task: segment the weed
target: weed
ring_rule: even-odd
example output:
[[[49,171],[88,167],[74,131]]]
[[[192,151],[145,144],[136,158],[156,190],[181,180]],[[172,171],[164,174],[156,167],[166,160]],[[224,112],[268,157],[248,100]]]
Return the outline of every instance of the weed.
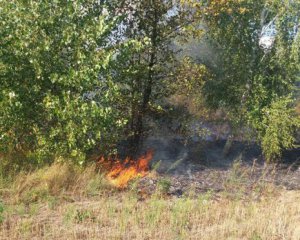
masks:
[[[87,220],[92,220],[95,218],[91,215],[93,214],[88,210],[84,209],[78,209],[77,208],[76,213],[74,217],[74,221],[75,219],[76,223],[81,223]]]
[[[34,202],[38,202],[40,200],[45,200],[49,196],[49,192],[47,186],[38,186],[38,187],[31,189],[23,193],[25,194],[22,197],[22,201],[27,204],[33,203]]]
[[[184,160],[186,156],[184,153],[184,156],[173,163],[172,164],[167,170],[166,173],[168,173],[172,171],[178,167]]]
[[[209,191],[203,194],[201,194],[198,198],[199,203],[202,204],[206,204],[210,201],[211,201],[214,195],[214,194],[213,190],[209,190]]]
[[[12,212],[15,214],[17,214],[17,215],[22,217],[23,216],[27,214],[27,209],[24,203],[21,203],[17,205],[12,208]]]
[[[76,213],[76,210],[74,206],[68,206],[66,210],[65,209],[65,214],[63,216],[63,221],[65,224],[69,224],[70,223],[75,219],[77,211]]]
[[[170,189],[171,185],[171,181],[169,179],[163,178],[159,180],[157,184],[157,189],[158,193],[163,195],[168,193]]]
[[[258,235],[260,234],[258,234],[255,232],[254,232],[250,239],[251,240],[264,240]]]
[[[88,181],[87,185],[85,190],[87,195],[90,196],[95,196],[99,195],[99,191],[109,188],[109,185],[107,181],[104,177],[105,176],[98,174],[100,175],[97,175],[93,178]]]
[[[35,216],[38,212],[40,208],[40,205],[36,203],[31,203],[33,204],[28,205],[28,212],[29,216]]]
[[[4,212],[5,206],[4,208],[4,204],[0,199],[0,225],[4,220]]]
[[[242,156],[239,156],[234,162],[231,169],[229,174],[223,184],[223,186],[225,190],[223,194],[228,197],[236,199],[241,199],[245,194],[247,190],[247,181],[250,173],[246,167],[245,169],[242,165],[242,161],[241,163]]]
[[[48,201],[48,205],[49,209],[53,210],[58,206],[59,202],[57,198],[53,196],[49,196],[47,200]]]
[[[27,236],[30,235],[33,223],[33,220],[31,219],[25,219],[21,222],[20,226],[20,230],[19,230],[21,235],[23,236]]]

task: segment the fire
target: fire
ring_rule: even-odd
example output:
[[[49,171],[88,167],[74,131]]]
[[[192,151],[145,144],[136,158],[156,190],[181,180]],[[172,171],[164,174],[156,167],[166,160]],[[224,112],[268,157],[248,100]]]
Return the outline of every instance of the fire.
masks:
[[[130,158],[126,158],[124,162],[122,162],[119,160],[114,160],[112,161],[111,159],[107,161],[103,158],[101,158],[100,163],[103,166],[108,169],[109,167],[109,171],[106,176],[109,181],[115,186],[119,188],[123,188],[127,187],[128,183],[132,180],[137,178],[146,176],[149,172],[149,164],[153,157],[153,151],[148,151],[147,153],[136,160],[134,160]]]

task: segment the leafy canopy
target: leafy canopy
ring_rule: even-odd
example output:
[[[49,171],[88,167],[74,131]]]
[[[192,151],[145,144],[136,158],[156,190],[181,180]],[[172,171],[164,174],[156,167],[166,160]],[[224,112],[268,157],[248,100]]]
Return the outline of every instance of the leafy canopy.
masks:
[[[233,122],[237,122],[255,130],[257,134],[257,138],[260,142],[267,160],[271,160],[280,157],[283,149],[293,147],[295,140],[295,132],[298,126],[299,116],[295,115],[293,95],[295,84],[299,76],[300,64],[299,58],[300,50],[300,34],[294,35],[290,33],[298,23],[300,6],[299,1],[259,0],[198,1],[189,0],[184,1],[199,10],[195,12],[207,31],[205,35],[217,56],[217,64],[209,67],[215,77],[211,81],[207,81],[204,87],[207,103],[213,108],[221,108],[226,110],[232,118]],[[270,49],[264,49],[260,44],[263,27],[272,22],[275,24],[277,33]]]
[[[109,149],[117,137],[118,131],[126,122],[126,118],[121,117],[119,111],[113,106],[117,101],[119,93],[117,86],[113,83],[107,73],[117,53],[110,41],[110,37],[118,22],[118,18],[107,13],[108,9],[102,2],[91,0],[59,1],[48,0],[38,1],[23,1],[14,0],[0,2],[0,75],[1,82],[0,89],[0,146],[1,152],[19,152],[36,154],[42,159],[49,157],[70,156],[83,161],[86,153],[94,148],[97,144],[103,150]],[[124,43],[119,49],[125,49],[136,45]]]

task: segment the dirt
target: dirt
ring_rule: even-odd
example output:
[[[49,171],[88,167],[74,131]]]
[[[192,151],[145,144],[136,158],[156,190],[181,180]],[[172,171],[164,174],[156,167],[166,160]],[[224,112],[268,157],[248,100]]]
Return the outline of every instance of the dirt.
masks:
[[[155,153],[152,162],[152,167],[157,173],[154,177],[150,176],[140,181],[140,189],[149,193],[156,191],[161,188],[167,194],[179,197],[191,193],[223,192],[246,195],[254,192],[258,193],[268,186],[271,185],[289,190],[300,190],[300,148],[285,152],[281,163],[271,163],[267,164],[264,160],[260,149],[256,144],[237,141],[233,141],[230,151],[224,156],[225,140],[213,141],[200,141],[186,140],[182,138],[164,137],[152,137],[145,140],[143,149],[153,149]]]

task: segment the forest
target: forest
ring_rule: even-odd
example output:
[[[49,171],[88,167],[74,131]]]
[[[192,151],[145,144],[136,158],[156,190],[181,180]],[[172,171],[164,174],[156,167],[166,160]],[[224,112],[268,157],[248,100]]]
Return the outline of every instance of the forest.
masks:
[[[300,240],[300,0],[50,0],[0,0],[0,239],[170,239],[239,239],[260,240]]]

